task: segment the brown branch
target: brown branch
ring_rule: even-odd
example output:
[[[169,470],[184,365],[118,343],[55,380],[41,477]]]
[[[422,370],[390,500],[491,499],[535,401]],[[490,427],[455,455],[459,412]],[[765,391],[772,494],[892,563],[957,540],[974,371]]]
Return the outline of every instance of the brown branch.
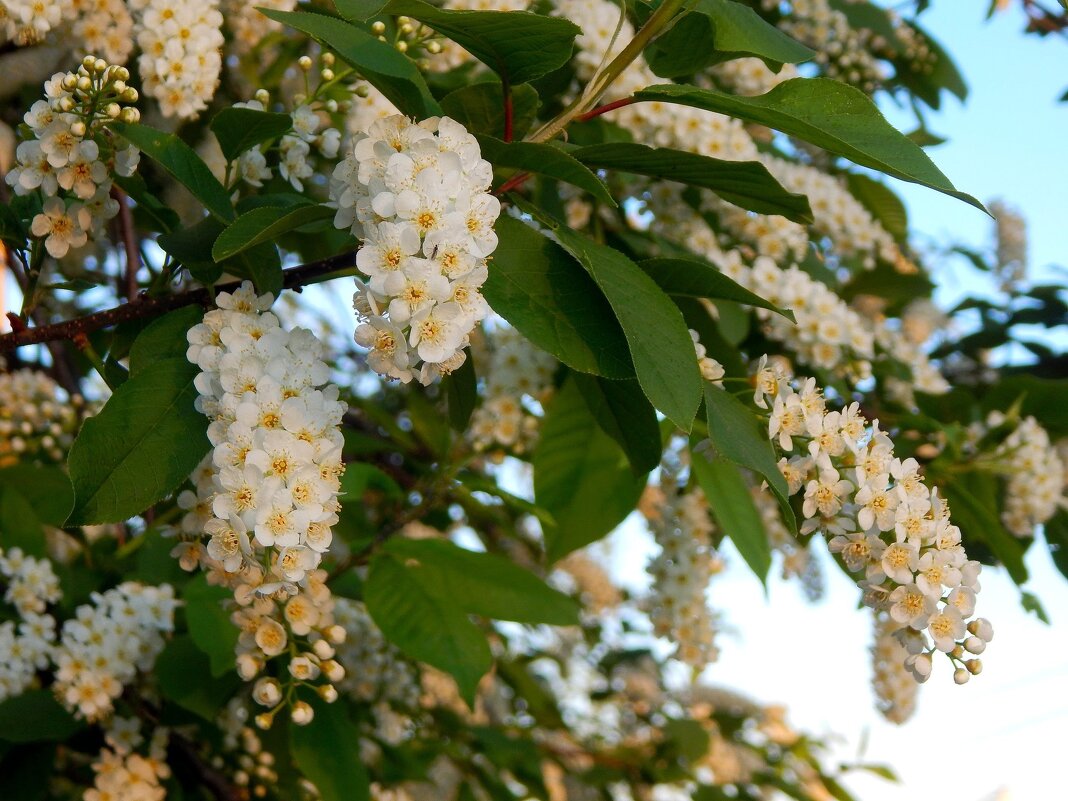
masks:
[[[137,297],[138,291],[137,275],[141,264],[133,217],[126,194],[114,186],[111,193],[119,205],[119,223],[125,254],[125,284],[123,291],[128,301],[133,301]]]
[[[213,302],[214,296],[208,289],[203,288],[173,295],[153,297],[143,292],[132,301],[113,308],[64,322],[27,328],[22,331],[0,335],[0,354],[23,346],[63,340],[72,340],[76,335],[85,334],[132,320],[154,317],[175,309],[196,304],[207,307]],[[294,289],[316,282],[331,273],[355,265],[354,251],[283,270],[284,288]],[[232,290],[241,283],[236,281],[216,286],[216,290]]]
[[[171,755],[183,767],[188,768],[188,773],[182,772],[186,775],[192,774],[199,784],[206,788],[217,801],[245,801],[247,794],[239,787],[231,782],[227,776],[201,759],[194,744],[180,734],[172,730],[169,737],[169,742]]]

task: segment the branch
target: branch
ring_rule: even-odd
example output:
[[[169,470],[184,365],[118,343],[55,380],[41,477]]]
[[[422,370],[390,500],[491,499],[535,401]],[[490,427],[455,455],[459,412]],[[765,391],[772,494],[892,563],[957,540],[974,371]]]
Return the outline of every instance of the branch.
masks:
[[[245,797],[241,789],[232,783],[228,777],[201,759],[194,744],[172,729],[169,740],[171,754],[188,769],[186,776],[192,775],[200,785],[206,788],[217,801],[241,801]]]
[[[125,254],[125,264],[124,283],[121,287],[120,294],[125,294],[128,301],[133,301],[137,297],[138,289],[137,274],[140,268],[140,255],[132,213],[125,193],[117,187],[112,187],[112,196],[119,204],[119,215],[120,228]]]
[[[214,295],[208,288],[203,288],[168,296],[152,297],[143,292],[134,300],[113,308],[64,322],[33,327],[0,336],[0,354],[24,346],[62,340],[71,340],[78,335],[83,335],[127,321],[157,316],[181,307],[197,304],[206,307],[213,303]],[[283,271],[284,288],[294,289],[332,277],[330,273],[355,266],[355,250],[325,259],[297,266]],[[240,285],[240,280],[215,286],[216,291],[233,289]]]

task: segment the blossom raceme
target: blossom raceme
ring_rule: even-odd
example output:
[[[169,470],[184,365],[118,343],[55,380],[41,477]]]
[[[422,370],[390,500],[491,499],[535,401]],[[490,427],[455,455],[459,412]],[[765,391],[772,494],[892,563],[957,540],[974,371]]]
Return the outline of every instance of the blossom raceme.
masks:
[[[918,685],[904,665],[909,656],[908,651],[895,634],[902,627],[885,613],[874,613],[874,640],[870,650],[872,661],[872,684],[878,710],[888,721],[903,725],[913,714],[917,703]]]
[[[14,606],[18,619],[0,622],[0,653],[5,654],[0,664],[0,701],[20,694],[34,683],[37,672],[48,667],[52,660],[56,633],[56,621],[46,610],[47,605],[56,603],[61,597],[60,585],[49,561],[24,554],[18,547],[5,550],[0,548],[0,586],[3,590],[3,601]]]
[[[975,651],[967,634],[975,609],[981,564],[967,558],[958,528],[950,522],[948,503],[924,483],[917,460],[896,458],[892,439],[880,429],[878,420],[868,422],[855,402],[840,410],[828,410],[826,400],[814,379],[792,379],[781,367],[769,366],[766,355],[759,362],[755,379],[757,406],[770,407],[767,434],[784,456],[778,461],[791,495],[803,493],[801,534],[818,532],[829,538],[829,549],[840,556],[848,571],[862,576],[858,582],[867,605],[886,614],[901,627],[897,636],[908,653],[905,664],[920,681],[930,674],[931,656],[936,650],[946,654],[960,672],[977,673],[982,669],[979,659],[965,659],[965,652],[980,654],[988,638]]]
[[[202,370],[194,382],[200,394],[195,406],[212,420],[207,431],[213,448],[193,477],[197,491],[184,493],[179,502],[190,511],[180,524],[181,543],[173,550],[187,570],[203,565],[212,580],[234,589],[236,605],[232,618],[241,631],[237,648],[238,673],[248,681],[258,676],[272,658],[285,654],[287,663],[281,682],[267,676],[257,684],[256,700],[274,711],[291,700],[291,688],[298,683],[314,683],[323,677],[327,695],[344,672],[333,658],[333,645],[344,639],[344,629],[334,624],[332,596],[319,565],[332,540],[331,527],[338,522],[342,439],[339,427],[346,407],[329,377],[321,342],[306,328],[284,329],[271,311],[272,295],[257,295],[249,281],[233,292],[220,292],[216,308],[188,332],[188,359]]]
[[[43,198],[42,210],[31,221],[30,232],[42,240],[49,255],[58,259],[101,234],[105,223],[118,213],[119,205],[110,195],[114,175],[131,176],[139,162],[139,151],[131,146],[120,147],[106,126],[113,120],[136,122],[140,115],[136,109],[122,104],[137,101],[137,91],[126,85],[130,71],[88,55],[76,71],[54,74],[44,85],[46,99],[36,101],[23,118],[33,136],[17,145],[15,166],[4,178],[18,196],[39,192]]]
[[[137,675],[150,670],[165,644],[164,635],[173,631],[174,610],[177,604],[173,587],[167,584],[152,586],[130,581],[102,593],[92,593],[92,602],[77,607],[73,618],[64,621],[54,658],[56,668],[54,690],[60,701],[77,716],[93,722],[106,717],[112,712],[114,702]]]
[[[354,303],[360,319],[355,335],[357,343],[369,349],[368,364],[381,375],[407,383],[414,378],[426,385],[462,365],[470,332],[490,311],[479,289],[487,277],[487,259],[498,245],[493,225],[500,212],[500,202],[488,192],[492,177],[491,165],[481,157],[478,143],[461,124],[447,117],[426,119],[418,124],[396,114],[373,122],[366,133],[357,134],[345,157],[333,173],[329,195],[337,209],[335,224],[363,240],[356,261],[367,282],[358,281]]]
[[[23,462],[62,463],[75,434],[85,406],[84,400],[80,395],[70,396],[50,377],[39,371],[25,368],[0,374],[0,468]]]

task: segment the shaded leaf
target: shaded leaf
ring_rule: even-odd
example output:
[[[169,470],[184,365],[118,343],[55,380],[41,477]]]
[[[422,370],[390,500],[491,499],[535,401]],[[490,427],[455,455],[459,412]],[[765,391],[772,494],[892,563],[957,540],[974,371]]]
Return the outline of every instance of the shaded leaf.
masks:
[[[187,333],[190,328],[203,320],[204,311],[200,306],[193,305],[174,310],[152,321],[138,336],[131,347],[129,355],[130,375],[134,376],[155,362],[170,358],[184,358],[188,349]]]
[[[208,420],[192,406],[197,393],[192,383],[199,370],[182,357],[162,360],[148,366],[117,389],[98,414],[86,420],[70,451],[68,468],[75,491],[75,505],[67,521],[68,526],[122,521],[143,511],[176,489],[191,473],[210,446],[206,434]]]
[[[473,134],[484,134],[501,140],[504,135],[504,111],[502,85],[499,81],[486,81],[463,87],[448,94],[441,101],[442,110],[446,115],[459,122]],[[531,86],[525,84],[512,87],[511,93],[513,106],[513,136],[518,138],[526,133],[535,119],[540,101],[537,93]]]
[[[470,348],[465,348],[466,358],[461,366],[443,379],[442,384],[446,396],[447,410],[450,425],[458,432],[465,432],[478,401],[477,382],[477,377]]]
[[[797,322],[792,311],[782,309],[742,286],[707,262],[684,258],[655,258],[641,261],[637,264],[666,292],[671,295],[731,301],[770,310],[779,314],[793,322]]]
[[[644,475],[656,467],[660,460],[662,451],[659,425],[655,411],[646,398],[636,380],[611,380],[574,372],[571,377],[578,387],[593,417],[604,432],[613,439],[624,449],[635,475]]]
[[[279,138],[292,128],[292,118],[287,114],[277,113],[248,108],[228,107],[217,113],[211,121],[210,126],[218,141],[224,157],[228,161],[233,161],[245,152],[266,142]]]
[[[293,761],[303,776],[313,783],[323,801],[367,801],[370,797],[370,781],[363,762],[360,745],[362,732],[349,717],[342,703],[327,704],[316,700],[313,704],[314,717],[311,723],[305,726],[289,725],[289,748]]]
[[[44,689],[29,689],[0,703],[0,740],[17,743],[40,742],[59,742],[68,739],[71,735],[86,727],[85,723],[74,718],[57,700],[51,691]]]
[[[0,469],[0,486],[10,486],[26,499],[41,522],[56,527],[61,527],[69,514],[74,502],[74,492],[67,474],[61,468],[28,464],[20,464]]]
[[[599,200],[613,207],[617,205],[603,182],[590,170],[566,152],[552,145],[527,142],[506,142],[483,135],[476,135],[483,157],[497,167],[507,167],[541,174],[573,185],[588,192]]]
[[[334,217],[335,210],[322,205],[302,205],[288,210],[274,207],[260,207],[247,212],[238,217],[219,234],[212,247],[212,257],[218,263],[260,244],[273,241],[283,234],[309,223]]]
[[[783,82],[765,94],[754,97],[737,96],[718,91],[674,84],[653,86],[636,93],[636,99],[678,103],[717,112],[767,126],[816,145],[865,166],[909,182],[920,184],[961,200],[985,212],[985,208],[978,200],[957,190],[920,147],[890,125],[872,101],[861,91],[835,80],[823,78],[797,78]]]
[[[235,670],[235,648],[237,644],[239,631],[230,618],[230,613],[222,602],[232,600],[234,594],[228,588],[207,583],[205,577],[201,575],[190,581],[183,590],[182,597],[184,601],[189,635],[198,648],[209,656],[211,675],[218,677]]]

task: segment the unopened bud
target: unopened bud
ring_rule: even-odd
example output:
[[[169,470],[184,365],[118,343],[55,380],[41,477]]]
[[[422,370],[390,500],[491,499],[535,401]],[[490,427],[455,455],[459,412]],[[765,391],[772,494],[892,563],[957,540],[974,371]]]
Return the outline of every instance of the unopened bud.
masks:
[[[333,70],[328,68],[324,68],[321,72],[320,75],[323,81],[327,81],[328,82],[334,80],[335,74]]]
[[[965,685],[970,679],[970,673],[966,670],[962,668],[958,668],[953,675],[953,679],[957,685]]]
[[[139,96],[137,90],[133,87],[127,87],[122,94],[122,98],[125,102],[132,103],[137,101]]]
[[[264,678],[259,679],[253,689],[252,696],[255,701],[262,706],[273,707],[281,700],[281,688],[279,682],[272,678]]]
[[[396,42],[396,48],[399,52],[404,53],[408,50],[408,44],[404,40]]]
[[[321,56],[322,63],[326,66],[332,66],[335,62],[335,57],[333,53],[329,52],[324,52]]]
[[[323,674],[330,682],[335,683],[341,681],[345,675],[345,671],[342,665],[335,660],[331,659],[323,662],[320,666]]]
[[[266,712],[256,715],[254,720],[257,727],[262,730],[266,730],[270,729],[273,723],[274,716],[273,713]]]
[[[121,121],[129,123],[137,123],[140,118],[140,112],[135,108],[129,108],[129,107],[122,110],[121,117]]]
[[[950,656],[956,659],[962,659],[964,655],[964,650],[962,646],[958,644],[949,652]]]
[[[430,41],[426,47],[427,51],[431,54],[436,54],[440,53],[442,48],[440,43],[436,41]]]
[[[298,64],[301,69],[306,71],[311,69],[312,65],[312,60],[309,56],[305,55],[298,58]]]
[[[77,85],[78,90],[85,92],[89,91],[92,87],[92,79],[87,76],[82,76],[78,78]]]
[[[964,648],[969,652],[975,654],[980,654],[984,652],[986,647],[986,642],[979,638],[974,636],[970,636],[964,640]]]
[[[969,623],[967,628],[970,633],[989,643],[993,637],[993,628],[991,623],[985,618],[977,618]]]
[[[86,68],[90,68],[94,65],[96,61],[96,57],[92,55],[86,55],[82,61],[82,66]]]
[[[373,23],[371,30],[373,34],[379,35],[383,34],[386,29],[385,23],[381,21],[377,21]]]
[[[116,119],[120,116],[122,110],[118,103],[111,102],[105,108],[105,113],[109,118]]]
[[[335,687],[330,684],[325,684],[318,687],[317,691],[321,699],[327,703],[334,703],[338,697],[338,693]]]
[[[323,632],[326,637],[331,643],[338,644],[344,643],[346,639],[346,630],[341,625],[332,625]]]
[[[107,62],[102,59],[97,59],[94,63],[93,68],[95,72],[99,73],[103,73],[108,67]]]
[[[322,639],[315,642],[312,647],[316,655],[322,660],[330,659],[334,656],[335,650],[328,641]]]
[[[120,79],[113,82],[112,86],[114,90],[119,93],[123,92],[127,87],[125,80]]]
[[[63,79],[62,84],[63,88],[68,91],[72,91],[76,88],[78,80],[74,74],[68,73]]]
[[[982,671],[982,663],[980,659],[969,659],[964,664],[968,671],[973,675],[979,675]]]
[[[293,706],[291,713],[291,717],[294,724],[303,726],[309,724],[314,717],[314,710],[310,705],[303,701],[297,701]]]
[[[118,79],[119,80],[124,82],[129,80],[130,76],[129,70],[124,67],[117,67],[115,74]]]
[[[411,22],[410,17],[402,15],[397,17],[397,21],[398,25],[403,26]]]
[[[79,120],[75,122],[71,125],[71,133],[75,136],[80,138],[85,136],[86,130],[86,126],[84,122]]]
[[[409,35],[414,32],[414,28],[411,23],[405,23],[401,24],[400,29],[400,33],[404,35]]]

